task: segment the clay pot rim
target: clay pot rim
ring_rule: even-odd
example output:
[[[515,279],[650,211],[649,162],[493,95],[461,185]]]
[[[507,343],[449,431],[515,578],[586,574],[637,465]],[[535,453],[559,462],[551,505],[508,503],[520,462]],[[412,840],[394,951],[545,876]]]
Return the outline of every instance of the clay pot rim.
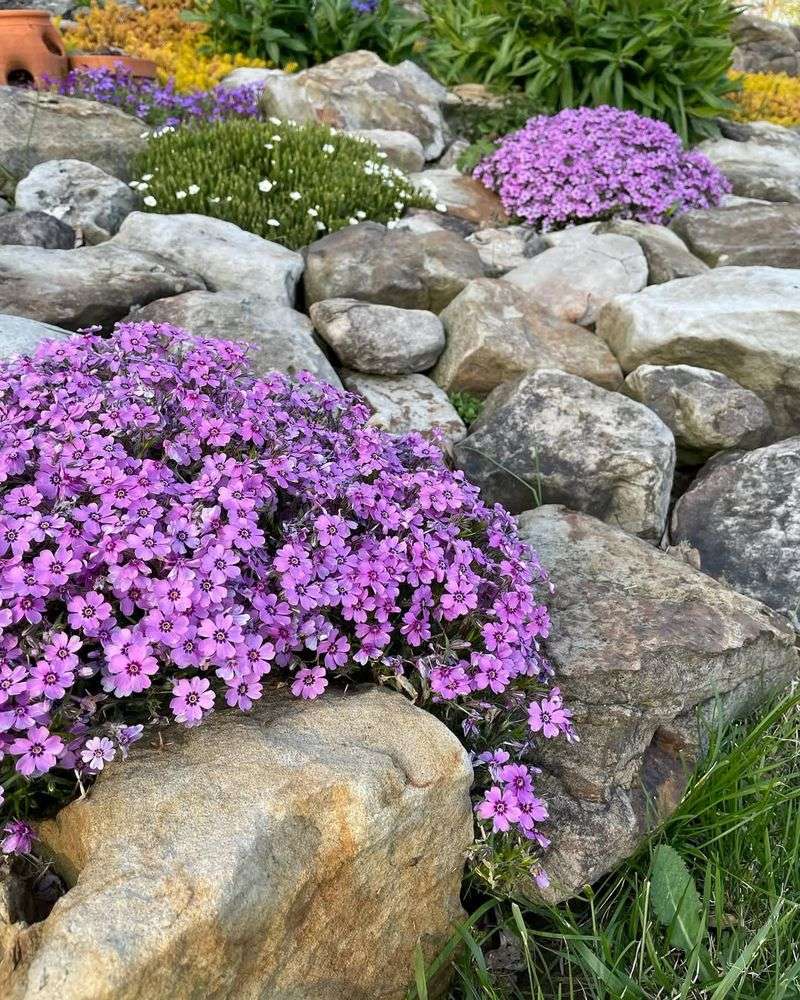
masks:
[[[0,19],[5,18],[14,18],[32,20],[46,19],[50,22],[51,16],[47,10],[31,9],[14,9],[12,10],[0,10]]]

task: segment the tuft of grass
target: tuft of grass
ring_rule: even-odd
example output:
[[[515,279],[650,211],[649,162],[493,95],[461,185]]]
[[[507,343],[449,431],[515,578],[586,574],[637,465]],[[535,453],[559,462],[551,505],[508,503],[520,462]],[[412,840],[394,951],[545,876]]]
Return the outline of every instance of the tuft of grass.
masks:
[[[708,756],[692,780],[677,813],[651,834],[637,855],[577,899],[556,907],[524,900],[488,899],[459,932],[460,952],[455,952],[452,1000],[791,1000],[800,994],[800,697],[793,693],[755,720],[725,725],[711,733]],[[511,953],[514,961],[499,966],[497,955]]]

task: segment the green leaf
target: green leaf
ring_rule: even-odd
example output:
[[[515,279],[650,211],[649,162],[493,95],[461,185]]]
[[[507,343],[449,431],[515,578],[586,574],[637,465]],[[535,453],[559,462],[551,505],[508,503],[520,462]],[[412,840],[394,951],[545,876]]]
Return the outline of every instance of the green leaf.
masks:
[[[695,882],[682,858],[675,849],[665,844],[658,846],[654,854],[651,873],[651,898],[653,909],[658,919],[670,932],[670,943],[688,954],[693,950],[700,928],[701,905]]]

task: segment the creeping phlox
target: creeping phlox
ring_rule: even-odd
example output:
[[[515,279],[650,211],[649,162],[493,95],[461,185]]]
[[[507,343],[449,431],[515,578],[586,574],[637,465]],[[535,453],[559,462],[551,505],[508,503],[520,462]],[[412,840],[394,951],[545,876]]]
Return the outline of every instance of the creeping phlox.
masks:
[[[607,106],[595,108],[566,109],[553,116],[535,116],[522,129],[503,138],[498,149],[477,165],[473,175],[491,190],[497,191],[507,212],[544,231],[562,228],[573,223],[619,218],[662,224],[677,212],[714,206],[732,189],[728,181],[703,153],[684,150],[679,137],[664,122]]]
[[[534,793],[533,740],[574,733],[539,644],[550,624],[538,592],[548,591],[547,576],[534,552],[519,541],[509,513],[481,502],[479,491],[446,465],[438,446],[417,435],[394,437],[368,426],[369,412],[356,398],[309,375],[250,377],[245,344],[197,339],[170,325],[120,324],[108,339],[91,333],[42,344],[34,356],[0,364],[0,734],[0,778],[4,787],[5,852],[31,850],[27,812],[70,795],[151,728],[171,719],[190,728],[224,705],[246,712],[266,693],[266,678],[312,700],[343,679],[371,679],[400,688],[458,728],[478,767],[477,814],[487,834],[512,835],[537,853],[547,806]]]

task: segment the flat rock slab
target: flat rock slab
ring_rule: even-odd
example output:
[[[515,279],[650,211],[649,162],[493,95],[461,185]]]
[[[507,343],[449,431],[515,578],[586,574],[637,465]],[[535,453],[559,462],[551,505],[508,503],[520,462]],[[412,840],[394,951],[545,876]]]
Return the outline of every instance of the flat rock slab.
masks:
[[[508,222],[509,218],[498,196],[472,177],[461,173],[456,169],[433,168],[410,175],[410,179],[419,190],[430,195],[436,204],[443,206],[447,213],[482,226],[492,226]]]
[[[183,270],[199,275],[209,290],[244,292],[281,305],[294,306],[296,286],[303,272],[303,260],[300,254],[244,230],[230,222],[194,214],[164,215],[135,212],[127,217],[113,240],[114,245],[156,253]]]
[[[249,368],[258,377],[277,370],[290,375],[306,370],[334,386],[342,387],[338,376],[314,337],[313,326],[307,316],[286,306],[240,292],[220,292],[194,291],[155,301],[134,311],[126,318],[135,322],[144,320],[156,323],[167,323],[182,328],[199,337],[216,339],[245,341],[250,345]]]
[[[520,516],[521,535],[536,548],[556,587],[551,606],[552,626],[546,646],[581,739],[578,750],[554,739],[542,747],[544,773],[536,785],[548,799],[553,826],[553,843],[545,864],[553,882],[549,898],[564,899],[602,876],[635,851],[645,833],[675,810],[703,743],[704,722],[720,711],[729,718],[751,710],[797,675],[798,663],[793,631],[782,618],[752,599],[739,595],[677,559],[594,518],[559,507],[543,507]]]
[[[486,502],[501,502],[515,514],[539,503],[566,503],[572,508],[589,512],[634,534],[657,542],[664,532],[675,461],[675,445],[672,433],[650,409],[618,393],[606,391],[578,377],[554,370],[541,370],[501,386],[490,395],[480,417],[473,423],[469,437],[454,447],[455,462],[481,490]]]
[[[778,434],[784,436],[800,431],[800,271],[765,267],[723,267],[699,276],[650,287],[634,295],[619,296],[602,310],[596,328],[627,373],[642,364],[665,365],[685,364],[720,372],[757,394],[768,406]]]
[[[131,250],[108,241],[100,245],[72,250],[53,250],[36,247],[0,246],[0,312],[21,316],[73,330],[99,325],[107,327],[125,316],[133,306],[204,287],[199,277],[176,267],[163,258],[148,252]]]
[[[800,631],[800,446],[800,437],[795,437],[745,454],[735,453],[720,456],[705,467],[687,492],[681,497],[672,513],[671,536],[673,543],[685,542],[698,552],[701,569],[738,591],[760,600],[790,617]]]
[[[0,361],[10,360],[21,355],[32,355],[41,342],[56,339],[64,339],[70,337],[70,332],[56,326],[13,315],[0,314]]]
[[[463,913],[459,898],[464,856],[472,840],[471,767],[458,741],[442,724],[395,693],[363,687],[347,695],[331,691],[317,701],[302,703],[276,690],[250,716],[222,712],[195,729],[169,728],[163,737],[102,774],[87,799],[73,803],[40,828],[41,840],[72,888],[57,903],[47,920],[19,933],[18,946],[26,958],[2,987],[3,1000],[134,1000],[193,996],[206,1000],[402,1000],[410,980],[418,941],[428,962],[445,943]]]
[[[713,267],[728,265],[742,266],[755,265],[788,268],[800,268],[800,204],[768,204],[750,203],[724,208],[691,211],[682,214],[673,223],[674,230],[683,238],[694,254]]]
[[[664,226],[639,222],[631,220],[615,220],[597,227],[598,235],[608,234],[627,236],[636,240],[644,252],[648,268],[648,284],[659,284],[680,278],[693,276],[708,271],[708,264],[694,255],[676,232]]]

